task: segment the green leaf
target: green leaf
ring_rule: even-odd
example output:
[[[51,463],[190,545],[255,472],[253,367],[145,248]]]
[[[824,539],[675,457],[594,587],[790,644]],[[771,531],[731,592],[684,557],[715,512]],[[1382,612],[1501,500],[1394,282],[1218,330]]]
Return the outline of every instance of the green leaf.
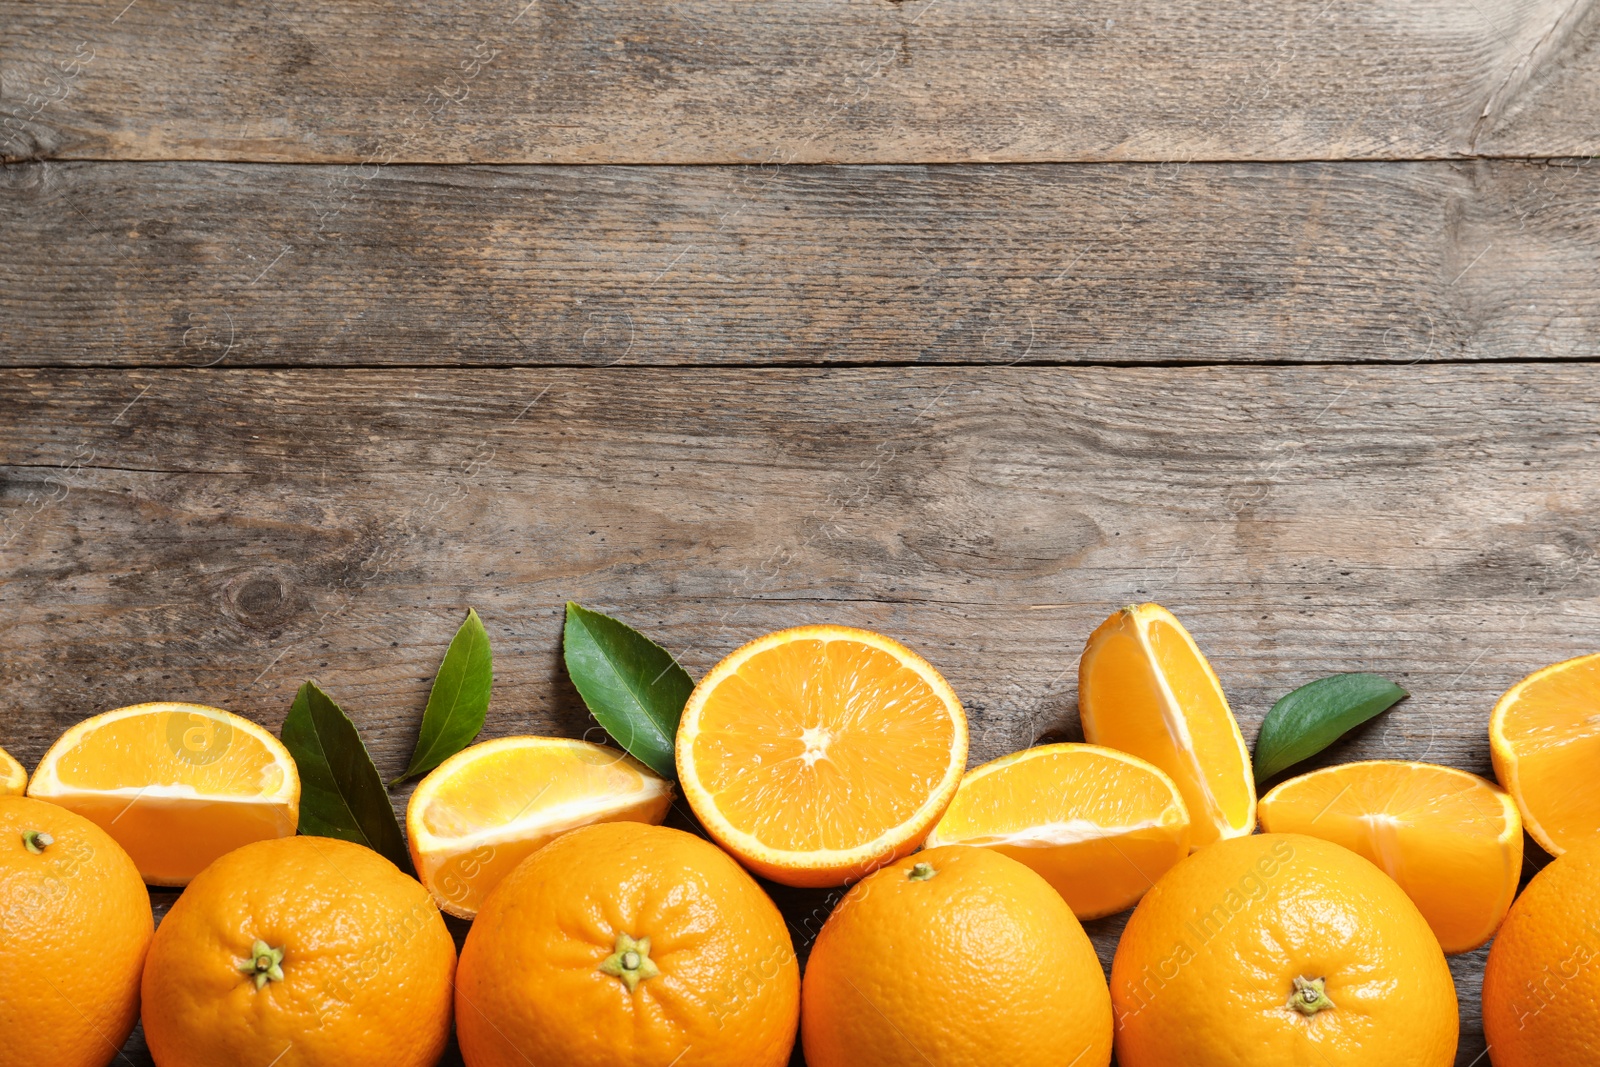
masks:
[[[487,634],[477,613],[469,608],[467,616],[450,643],[434,681],[424,714],[417,743],[407,770],[389,784],[394,785],[429,771],[471,743],[483,728],[489,703],[492,679],[492,655]]]
[[[298,830],[301,834],[339,838],[370,847],[410,874],[412,867],[405,840],[385,786],[352,721],[337,704],[312,681],[305,682],[299,690],[280,734],[297,765],[302,787]]]
[[[562,650],[570,678],[594,717],[627,752],[666,778],[676,778],[674,747],[679,718],[695,683],[667,651],[621,621],[568,602]]]
[[[1404,689],[1379,675],[1368,673],[1345,673],[1322,678],[1294,690],[1277,701],[1264,720],[1256,742],[1254,761],[1255,778],[1258,784],[1325,749],[1352,728],[1366,722],[1409,695]]]

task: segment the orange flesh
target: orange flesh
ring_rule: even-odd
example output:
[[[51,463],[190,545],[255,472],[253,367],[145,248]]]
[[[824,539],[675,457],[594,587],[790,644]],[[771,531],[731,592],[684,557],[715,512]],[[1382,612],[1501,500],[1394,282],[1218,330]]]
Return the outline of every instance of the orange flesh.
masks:
[[[198,713],[160,712],[110,721],[85,734],[79,744],[56,760],[56,774],[64,787],[102,791],[121,788],[186,787],[201,795],[250,797],[275,793],[284,786],[285,770],[255,736],[232,728],[225,722]]]
[[[1148,767],[1085,745],[1050,745],[1005,757],[970,773],[927,843],[929,847],[953,843],[990,847],[1030,867],[1053,885],[1080,919],[1097,918],[1131,907],[1164,872],[1189,853],[1189,819],[1169,780]]]
[[[1276,833],[1302,833],[1336,843],[1366,858],[1389,874],[1415,902],[1447,953],[1467,952],[1490,939],[1516,893],[1522,862],[1521,824],[1496,787],[1475,776],[1447,768],[1402,762],[1372,761],[1332,767],[1287,781],[1264,798],[1259,809],[1264,831]]]
[[[771,849],[795,852],[856,849],[911,818],[940,785],[948,770],[956,730],[946,706],[929,682],[882,650],[848,640],[794,640],[754,654],[705,698],[692,753],[701,783],[727,821]]]
[[[1495,748],[1496,768],[1502,783],[1516,795],[1532,835],[1558,853],[1600,832],[1600,712],[1600,655],[1592,655],[1561,665],[1559,669],[1526,684],[1512,704],[1496,716],[1504,741],[1510,748],[1515,767],[1506,766],[1505,754]]]
[[[12,757],[0,748],[0,796],[13,795],[22,795],[25,790],[27,775],[25,769]]]
[[[297,822],[282,807],[252,802],[236,802],[88,794],[69,794],[51,798],[51,802],[76,812],[110,832],[134,860],[146,882],[158,885],[183,886],[215,859],[243,845],[261,840],[293,835]]]
[[[420,814],[429,832],[442,837],[461,837],[510,824],[535,811],[546,811],[566,804],[589,801],[596,797],[632,795],[644,788],[644,780],[635,763],[616,750],[590,745],[580,748],[575,745],[547,753],[535,753],[512,749],[472,762],[469,773],[446,777],[429,795],[429,802]]]
[[[161,711],[110,720],[89,730],[54,760],[54,783],[40,796],[86,817],[110,833],[132,857],[147,883],[183,886],[215,859],[252,841],[293,835],[298,821],[298,801],[284,796],[288,772],[277,755],[255,736],[221,719],[195,712]]]
[[[469,761],[461,761],[472,749],[441,766],[420,785],[408,810],[409,840],[418,875],[444,910],[461,917],[474,917],[490,892],[525,858],[570,829],[601,822],[628,821],[660,823],[673,802],[670,786],[623,753],[606,747],[562,739],[528,739],[528,745],[506,744],[514,739],[486,743],[495,748]]]
[[[1157,615],[1147,625],[1148,651],[1127,611],[1116,614],[1098,629],[1086,649],[1080,683],[1080,706],[1087,741],[1136,755],[1160,768],[1176,782],[1190,814],[1192,845],[1196,847],[1248,831],[1253,822],[1251,809],[1254,801],[1251,773],[1226,701],[1204,661],[1176,627]],[[1171,702],[1161,686],[1164,678]]]

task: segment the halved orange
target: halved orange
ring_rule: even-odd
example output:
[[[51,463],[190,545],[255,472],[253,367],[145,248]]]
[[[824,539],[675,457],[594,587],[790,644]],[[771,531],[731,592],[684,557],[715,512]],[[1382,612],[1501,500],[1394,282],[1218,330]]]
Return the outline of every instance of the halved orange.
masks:
[[[280,741],[257,724],[221,709],[188,703],[160,702],[125,707],[89,718],[68,729],[43,757],[27,789],[28,795],[67,807],[101,826],[131,855],[147,884],[182,886],[221,855],[254,841],[294,835],[298,822],[300,782],[296,765]]]
[[[1522,867],[1522,823],[1515,804],[1503,790],[1475,775],[1445,766],[1403,761],[1364,761],[1328,767],[1284,781],[1259,801],[1259,816],[1264,832],[1303,834],[1329,840],[1361,855],[1388,873],[1417,905],[1447,954],[1467,952],[1491,939],[1515,898]]]
[[[1528,833],[1549,853],[1557,857],[1579,841],[1600,834],[1600,704],[1600,652],[1550,665],[1522,679],[1499,699],[1490,718],[1490,748],[1497,779],[1516,801]]]
[[[594,823],[624,821],[659,824],[670,810],[672,786],[635,759],[616,749],[567,738],[519,736],[480,742],[448,758],[419,783],[407,806],[407,837],[417,875],[443,910],[463,918],[474,918],[492,889],[523,859],[567,831]]]
[[[25,792],[28,776],[22,765],[8,753],[4,749],[0,749],[0,796],[20,795]]]
[[[1189,854],[1190,817],[1174,781],[1152,764],[1126,753],[1087,744],[1051,744],[1020,751],[974,768],[966,774],[950,806],[927,839],[927,848],[953,843],[990,848],[1005,854],[1035,870],[1055,887],[1080,920],[1103,917],[1132,907],[1163,873]]]
[[[1251,833],[1255,824],[1256,794],[1249,753],[1215,673],[1188,632],[1173,614],[1156,603],[1121,608],[1091,633],[1079,663],[1079,712],[1087,741],[1136,755],[1157,766],[1177,783],[1191,817],[1191,848]]]
[[[967,753],[967,721],[953,690],[926,660],[892,639],[869,631],[832,624],[785,629],[748,643],[723,659],[696,687],[684,708],[676,740],[676,760],[684,795],[710,836],[757,874],[791,886],[831,886],[858,879],[916,849],[944,811],[959,784]]]

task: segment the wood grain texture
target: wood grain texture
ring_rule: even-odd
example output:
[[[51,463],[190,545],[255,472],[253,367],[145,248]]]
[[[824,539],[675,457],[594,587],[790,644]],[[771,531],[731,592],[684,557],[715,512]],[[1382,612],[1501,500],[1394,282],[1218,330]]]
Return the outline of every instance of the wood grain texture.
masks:
[[[692,0],[672,5],[619,0],[474,0],[449,6],[409,0],[346,4],[216,2],[201,10],[169,0],[7,0],[0,4],[0,150],[12,158],[209,159],[311,162],[722,163],[1416,158],[1588,156],[1600,151],[1600,81],[1593,0],[1400,0],[1150,3],[1138,0],[1072,6],[1051,0],[828,0],[798,6],[775,0]]]
[[[722,168],[311,167],[225,164],[38,164],[9,168],[0,179],[0,363],[16,365],[670,364],[864,362],[1412,361],[1592,358],[1600,328],[1600,262],[1600,167],[1477,161],[1464,163]]]
[[[749,636],[792,624],[833,621],[882,629],[929,656],[967,702],[975,763],[1046,738],[1076,737],[1075,662],[1086,634],[1125,601],[1158,599],[1184,618],[1218,670],[1248,738],[1277,696],[1324,673],[1367,668],[1397,679],[1415,695],[1318,759],[1423,758],[1489,774],[1486,719],[1496,696],[1527,672],[1600,643],[1600,546],[1591,517],[1600,506],[1600,366],[1507,364],[1445,367],[696,369],[9,371],[0,374],[0,702],[0,743],[31,765],[60,731],[88,714],[141,700],[182,698],[229,707],[277,730],[300,680],[314,675],[356,719],[385,775],[404,767],[434,669],[465,606],[477,607],[495,644],[497,676],[486,736],[536,732],[599,736],[558,665],[563,602],[571,598],[628,619],[665,643],[697,677]],[[1483,1051],[1476,1014],[1482,952],[1454,961],[1463,1011],[1462,1067]],[[826,915],[829,893],[778,894],[803,948]],[[1102,958],[1109,960],[1121,919],[1091,924]]]

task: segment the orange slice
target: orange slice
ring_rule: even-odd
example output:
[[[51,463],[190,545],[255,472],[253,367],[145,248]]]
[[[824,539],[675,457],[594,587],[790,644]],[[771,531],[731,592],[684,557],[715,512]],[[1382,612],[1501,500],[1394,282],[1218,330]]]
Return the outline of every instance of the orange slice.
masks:
[[[25,792],[28,776],[23,766],[3,749],[0,749],[0,796],[20,795]]]
[[[1188,632],[1172,613],[1155,603],[1124,607],[1104,621],[1088,639],[1079,667],[1079,708],[1086,741],[1141,756],[1170,776],[1176,782],[1191,817],[1191,848],[1251,833],[1255,824],[1256,793],[1248,751],[1215,673]]]
[[[493,888],[526,857],[568,830],[600,822],[629,821],[660,824],[672,805],[672,786],[637,760],[615,749],[568,738],[517,736],[475,744],[444,761],[417,786],[407,807],[407,838],[418,876],[442,909],[465,919],[474,917]]]
[[[1578,841],[1600,834],[1600,709],[1600,656],[1600,652],[1545,667],[1520,681],[1501,697],[1493,710],[1490,725],[1491,754],[1496,776],[1516,801],[1528,833],[1549,853],[1559,856]]]
[[[917,848],[959,787],[969,742],[965,714],[953,690],[929,663],[891,638],[860,629],[825,624],[782,630],[746,644],[723,659],[695,688],[683,712],[675,746],[682,790],[698,818],[714,839],[756,873],[792,886],[830,886],[857,879]]]
[[[147,884],[183,886],[219,856],[253,841],[294,835],[298,821],[300,783],[296,765],[280,741],[257,724],[221,709],[186,703],[161,702],[136,705],[103,713],[76,724],[63,734],[41,760],[27,789],[28,795],[67,807],[101,826],[130,854]]]
[[[1322,838],[1358,853],[1388,873],[1415,902],[1447,954],[1470,951],[1491,939],[1515,898],[1522,866],[1522,820],[1508,794],[1480,777],[1449,767],[1405,761],[1366,761],[1333,766],[1293,778],[1272,789],[1260,802],[1259,815],[1264,832],[1302,834]]]
[[[1024,863],[1052,883],[1080,920],[1103,917],[1132,907],[1165,871],[1189,854],[1190,819],[1174,780],[1150,763],[1129,754],[1093,745],[1052,744],[1019,751],[968,771],[948,809],[927,839],[926,846],[961,844],[991,848]]]

